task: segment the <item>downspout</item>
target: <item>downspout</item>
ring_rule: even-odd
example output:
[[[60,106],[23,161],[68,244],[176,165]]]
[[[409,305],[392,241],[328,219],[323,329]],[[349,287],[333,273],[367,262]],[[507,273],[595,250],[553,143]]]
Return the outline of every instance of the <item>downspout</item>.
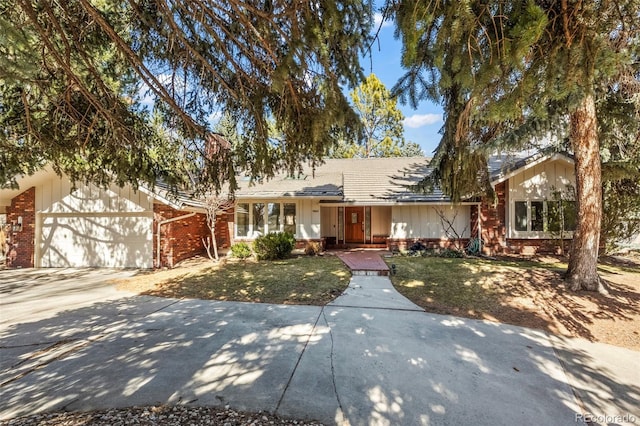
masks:
[[[164,220],[158,222],[157,229],[157,243],[156,264],[159,269],[161,265],[161,227],[166,224],[176,221],[189,218],[194,216],[198,213],[193,212],[184,215]]]

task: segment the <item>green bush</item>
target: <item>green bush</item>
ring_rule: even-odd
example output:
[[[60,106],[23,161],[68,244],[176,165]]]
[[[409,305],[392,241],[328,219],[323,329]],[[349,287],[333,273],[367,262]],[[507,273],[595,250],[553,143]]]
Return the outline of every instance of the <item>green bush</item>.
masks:
[[[231,252],[234,258],[245,259],[251,256],[252,252],[250,247],[247,243],[243,242],[238,242],[240,243],[233,244],[231,247]]]
[[[258,260],[266,260],[283,259],[289,256],[295,246],[295,239],[292,233],[288,232],[284,232],[282,233],[270,233],[256,239],[253,244],[253,249]]]

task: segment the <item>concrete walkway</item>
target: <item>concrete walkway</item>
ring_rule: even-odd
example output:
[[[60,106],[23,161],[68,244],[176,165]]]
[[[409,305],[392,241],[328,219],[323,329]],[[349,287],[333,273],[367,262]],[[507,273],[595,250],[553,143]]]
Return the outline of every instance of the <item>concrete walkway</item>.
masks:
[[[446,425],[581,424],[584,413],[600,416],[625,416],[639,424],[638,401],[639,390],[638,352],[576,340],[551,338],[542,331],[426,313],[393,292],[382,277],[354,276],[347,292],[326,307],[270,305],[192,300],[176,300],[124,294],[119,298],[67,310],[51,311],[50,316],[32,321],[6,319],[0,327],[0,419],[53,410],[83,410],[163,403],[224,406],[253,411],[266,410],[284,416],[319,420],[327,424],[354,425]],[[33,291],[25,310],[36,309],[39,291]],[[2,310],[7,299],[0,280]]]
[[[382,252],[378,250],[353,250],[351,251],[340,251],[336,254],[347,267],[351,270],[354,275],[389,275],[389,268],[381,257]]]

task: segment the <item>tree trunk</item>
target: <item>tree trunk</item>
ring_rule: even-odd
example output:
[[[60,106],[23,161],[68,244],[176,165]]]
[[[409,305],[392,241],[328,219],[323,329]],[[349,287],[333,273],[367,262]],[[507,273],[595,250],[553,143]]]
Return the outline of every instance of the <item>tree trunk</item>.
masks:
[[[582,290],[603,291],[597,271],[597,264],[602,215],[602,197],[601,166],[597,128],[597,122],[594,97],[590,95],[585,97],[578,108],[570,116],[570,139],[575,157],[576,198],[577,214],[577,225],[572,242],[567,277],[571,289],[575,291]]]
[[[213,225],[210,230],[211,231],[211,235],[213,242],[214,254],[216,262],[217,261],[219,260],[218,250],[217,246],[217,242],[215,232],[215,221],[216,219],[214,215],[213,224]]]

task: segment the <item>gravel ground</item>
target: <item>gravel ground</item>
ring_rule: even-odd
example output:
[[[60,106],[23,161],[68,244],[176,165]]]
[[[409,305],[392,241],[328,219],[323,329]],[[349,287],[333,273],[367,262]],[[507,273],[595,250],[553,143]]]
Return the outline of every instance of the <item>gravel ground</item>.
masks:
[[[285,419],[263,412],[253,413],[239,412],[228,408],[222,409],[207,407],[177,406],[148,406],[85,412],[59,412],[39,414],[2,421],[0,421],[0,426],[46,426],[50,425],[63,426],[117,426],[134,425],[199,426],[203,425],[218,426],[253,426],[282,425],[323,426],[320,422]]]

